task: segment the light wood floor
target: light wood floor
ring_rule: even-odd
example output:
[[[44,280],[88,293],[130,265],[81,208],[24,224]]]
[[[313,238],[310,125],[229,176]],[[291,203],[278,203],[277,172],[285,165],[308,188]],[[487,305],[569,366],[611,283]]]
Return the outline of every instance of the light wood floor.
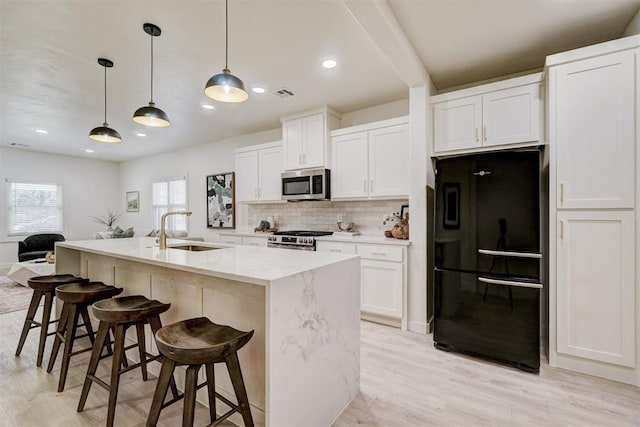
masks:
[[[640,388],[549,367],[544,360],[539,375],[527,374],[506,366],[453,353],[442,352],[433,348],[430,335],[420,335],[362,321],[361,372],[361,392],[335,423],[336,427],[363,425],[370,426],[527,426],[640,426]],[[47,374],[45,368],[35,368],[37,330],[31,332],[20,358],[13,357],[25,311],[0,315],[0,426],[103,426],[106,418],[107,391],[93,385],[84,413],[77,413],[76,409],[89,354],[73,357],[66,388],[61,394],[56,392],[59,363],[52,374]],[[137,370],[123,375],[116,414],[116,426],[144,426],[155,385],[155,378],[143,383]],[[159,426],[180,426],[182,407],[179,403],[162,411]],[[208,425],[208,411],[200,405],[196,412],[196,425]],[[98,373],[107,376],[105,362]]]

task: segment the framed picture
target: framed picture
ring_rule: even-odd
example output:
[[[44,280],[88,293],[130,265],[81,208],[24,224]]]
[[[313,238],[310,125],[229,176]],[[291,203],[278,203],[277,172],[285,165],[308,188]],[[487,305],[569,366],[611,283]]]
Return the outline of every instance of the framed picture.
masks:
[[[216,174],[206,176],[207,200],[207,228],[235,228],[235,207],[234,203],[235,195],[234,184],[235,176],[234,172]]]
[[[409,205],[401,205],[400,217],[402,220],[406,220],[408,216],[409,212]]]
[[[460,226],[460,208],[459,204],[460,198],[460,185],[456,183],[445,183],[443,186],[443,202],[444,208],[443,223],[443,227],[447,229],[458,229]]]
[[[126,192],[126,211],[129,212],[138,212],[139,210],[139,192],[137,191]]]

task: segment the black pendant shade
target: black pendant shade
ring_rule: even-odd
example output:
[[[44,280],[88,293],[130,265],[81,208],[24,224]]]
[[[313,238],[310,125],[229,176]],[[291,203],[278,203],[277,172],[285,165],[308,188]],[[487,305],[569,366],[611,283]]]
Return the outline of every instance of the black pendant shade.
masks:
[[[228,68],[228,0],[225,0],[225,67],[221,73],[215,75],[208,80],[204,91],[207,96],[217,101],[233,103],[242,102],[248,99],[248,93],[246,92],[244,84],[241,79],[232,74]]]
[[[151,98],[149,104],[136,110],[132,119],[137,123],[148,126],[155,127],[165,127],[170,125],[169,119],[166,113],[162,110],[156,107],[153,101],[153,38],[161,35],[161,29],[157,26],[146,22],[143,26],[144,31],[151,36]]]
[[[103,125],[92,129],[89,134],[89,138],[96,141],[108,143],[119,143],[123,141],[119,133],[115,130],[109,127],[106,119],[107,113],[107,99],[106,76],[106,69],[113,67],[114,63],[110,60],[105,58],[98,58],[98,63],[104,67],[104,121]]]

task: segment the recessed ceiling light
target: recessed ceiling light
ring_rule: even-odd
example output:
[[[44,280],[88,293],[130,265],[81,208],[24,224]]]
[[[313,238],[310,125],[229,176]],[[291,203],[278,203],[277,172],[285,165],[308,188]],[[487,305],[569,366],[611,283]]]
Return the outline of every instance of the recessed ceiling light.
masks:
[[[254,86],[253,88],[252,86],[252,92],[260,94],[265,93],[266,89],[264,87],[258,86]]]
[[[136,135],[142,137],[146,137],[147,135],[143,133],[139,132],[136,132]]]
[[[41,129],[37,129],[35,130],[37,133],[44,134],[48,134],[48,131]]]
[[[322,66],[325,68],[330,69],[336,67],[337,63],[336,60],[332,59],[327,59],[322,62]]]
[[[94,150],[90,149],[85,149],[85,152],[88,153],[94,153]]]
[[[203,108],[208,110],[212,110],[216,107],[210,104],[203,104],[202,107]]]

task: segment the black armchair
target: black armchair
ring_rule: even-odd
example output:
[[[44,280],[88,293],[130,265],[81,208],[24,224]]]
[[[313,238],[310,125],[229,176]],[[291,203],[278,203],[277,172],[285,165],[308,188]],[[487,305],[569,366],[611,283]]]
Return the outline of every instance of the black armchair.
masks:
[[[55,246],[55,242],[65,241],[64,236],[60,234],[50,233],[44,234],[36,234],[28,236],[22,241],[18,242],[18,258],[19,262],[31,260],[39,258],[44,258],[47,252],[54,252]]]

